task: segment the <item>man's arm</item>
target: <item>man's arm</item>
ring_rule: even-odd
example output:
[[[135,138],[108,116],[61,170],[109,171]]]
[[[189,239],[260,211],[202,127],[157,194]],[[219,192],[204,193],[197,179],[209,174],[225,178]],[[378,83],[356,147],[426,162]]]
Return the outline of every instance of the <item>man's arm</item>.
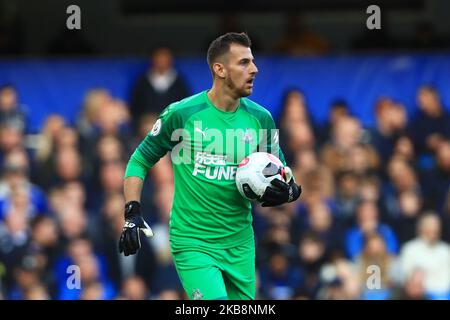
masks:
[[[135,151],[128,163],[124,181],[125,213],[125,222],[119,242],[119,253],[123,252],[125,256],[131,255],[137,253],[141,246],[140,237],[140,230],[148,237],[153,236],[153,232],[149,225],[145,221],[142,216],[140,201],[145,177],[149,167],[145,162],[139,161],[139,152]]]
[[[129,160],[126,168],[124,182],[124,192],[125,202],[128,203],[133,201],[140,202],[144,181],[147,175],[148,171],[155,163],[149,163],[138,149],[132,154]]]
[[[144,181],[139,177],[134,176],[130,176],[125,178],[124,183],[124,192],[125,202],[127,203],[133,201],[135,201],[140,202],[141,198],[141,194],[143,187],[143,183]]]
[[[125,213],[125,224],[119,242],[119,252],[124,252],[125,256],[137,253],[141,246],[140,239],[140,230],[148,237],[154,236],[152,230],[142,217],[140,199],[144,181],[148,172],[160,158],[173,148],[177,141],[171,139],[172,134],[175,129],[181,127],[180,118],[170,106],[163,111],[151,130],[133,153],[128,162],[125,174],[124,181]]]

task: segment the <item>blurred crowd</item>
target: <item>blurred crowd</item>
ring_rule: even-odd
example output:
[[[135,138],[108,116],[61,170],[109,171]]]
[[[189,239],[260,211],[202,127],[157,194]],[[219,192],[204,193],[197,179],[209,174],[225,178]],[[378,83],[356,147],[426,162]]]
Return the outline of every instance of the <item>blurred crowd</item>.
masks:
[[[328,122],[318,125],[312,121],[313,105],[308,105],[307,93],[296,89],[289,90],[280,104],[281,113],[277,123],[280,130],[280,142],[287,161],[304,191],[299,201],[276,208],[253,207],[254,225],[257,243],[257,299],[450,299],[450,116],[434,86],[424,85],[415,92],[417,106],[415,114],[408,114],[404,105],[384,95],[373,102],[376,124],[372,127],[364,127],[343,99],[330,102]],[[192,93],[173,67],[170,51],[161,48],[152,55],[152,66],[136,82],[129,101],[122,101],[103,88],[94,88],[86,93],[76,123],[71,123],[57,114],[49,115],[38,135],[27,134],[28,108],[20,104],[20,94],[11,83],[0,87],[0,297],[4,299],[186,299],[172,261],[169,244],[168,227],[173,191],[173,174],[169,156],[165,156],[150,171],[145,183],[142,199],[143,213],[155,232],[155,237],[142,240],[142,248],[136,256],[124,257],[118,253],[117,244],[124,222],[123,176],[129,156],[150,130],[160,111],[169,103]]]
[[[272,299],[450,299],[450,115],[442,105],[438,91],[430,85],[423,85],[415,92],[418,109],[415,115],[407,115],[405,106],[389,97],[380,97],[373,104],[377,124],[367,129],[351,113],[344,100],[332,101],[327,124],[320,126],[313,125],[309,113],[315,109],[307,105],[305,94],[298,90],[292,90],[287,93],[279,123],[281,142],[288,163],[292,164],[295,175],[304,190],[300,201],[274,209],[255,208],[255,228],[259,239],[258,258],[261,297]]]

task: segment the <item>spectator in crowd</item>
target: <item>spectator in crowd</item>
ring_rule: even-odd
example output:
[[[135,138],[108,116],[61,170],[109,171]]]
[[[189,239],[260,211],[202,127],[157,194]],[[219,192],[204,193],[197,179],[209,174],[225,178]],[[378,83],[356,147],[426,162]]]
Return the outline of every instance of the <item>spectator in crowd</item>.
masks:
[[[46,190],[62,185],[66,183],[75,181],[79,181],[86,185],[89,185],[87,173],[83,169],[83,165],[82,158],[79,151],[72,147],[68,147],[59,150],[56,152],[54,161],[55,165],[51,176],[45,187]]]
[[[418,90],[416,99],[419,110],[410,123],[409,131],[417,150],[418,155],[431,154],[437,151],[443,139],[450,139],[450,126],[447,124],[450,123],[450,115],[443,106],[438,90],[434,87],[430,85],[423,85]],[[426,164],[422,164],[422,166],[426,166]]]
[[[13,271],[14,283],[7,295],[7,299],[14,300],[23,300],[29,297],[29,291],[37,286],[42,287],[44,295],[48,297],[48,292],[46,287],[44,283],[42,283],[41,277],[42,267],[39,262],[36,256],[30,255],[23,255],[17,257],[17,262],[13,266]]]
[[[47,286],[48,293],[53,297],[55,293],[55,280],[51,271],[51,269],[55,262],[58,255],[60,255],[63,248],[59,242],[60,236],[59,230],[55,220],[51,217],[47,216],[37,216],[31,223],[31,237],[26,249],[26,253],[35,255],[38,258],[42,268],[41,278]]]
[[[155,253],[157,261],[157,266],[154,273],[153,292],[158,295],[162,292],[168,290],[182,291],[182,286],[177,275],[174,263],[171,257],[171,253],[169,235],[169,221],[172,204],[173,194],[174,190],[172,182],[162,183],[154,195],[154,202],[157,210],[158,218],[156,219],[150,219],[150,221],[157,222],[152,225],[152,230],[159,235],[158,240],[154,239],[151,241],[151,245]]]
[[[39,184],[44,186],[48,185],[52,175],[55,159],[55,155],[57,150],[56,141],[58,136],[66,125],[63,116],[56,114],[51,114],[46,118],[40,133],[34,158],[36,170],[33,175],[34,180]]]
[[[50,217],[44,216],[38,216],[31,221],[26,243],[16,247],[1,259],[6,262],[6,277],[7,291],[16,294],[20,294],[23,299],[27,299],[27,291],[33,289],[34,294],[30,293],[33,296],[40,294],[42,297],[54,294],[54,280],[51,270],[55,258],[58,253],[58,232],[56,224]],[[14,279],[19,273],[21,278],[23,275],[23,271],[33,271],[34,269],[39,275],[40,281],[29,286],[19,287],[14,286]],[[6,249],[6,239],[2,238],[3,249]],[[23,268],[15,269],[17,263],[22,264]]]
[[[442,212],[444,207],[448,190],[450,186],[450,139],[446,139],[441,142],[439,148],[435,153],[435,165],[430,169],[425,171],[422,176],[422,183],[424,190],[426,201],[426,207],[434,210],[438,212]]]
[[[380,193],[380,189],[381,185],[380,180],[377,175],[371,174],[363,177],[360,182],[359,189],[359,197],[361,201],[371,201],[375,203],[380,207],[382,207],[381,197]]]
[[[414,145],[410,137],[406,135],[400,135],[397,139],[395,143],[392,155],[392,158],[398,158],[403,160],[416,169],[416,154]]]
[[[315,145],[315,137],[311,127],[305,122],[298,122],[294,124],[293,123],[290,132],[289,130],[289,135],[286,149],[290,151],[285,154],[287,161],[291,161],[296,152],[298,152],[304,149],[313,149]]]
[[[281,111],[279,117],[280,140],[280,144],[284,151],[286,161],[291,162],[295,156],[295,153],[301,150],[314,148],[315,140],[314,128],[309,114],[307,108],[304,94],[299,89],[288,89],[284,95]]]
[[[150,300],[150,295],[149,290],[146,285],[144,280],[138,276],[131,276],[123,281],[122,287],[119,295],[118,299],[125,300]]]
[[[127,105],[123,102],[115,98],[100,106],[98,112],[96,122],[97,135],[97,139],[104,135],[114,135],[126,140],[129,136],[129,128],[130,116]]]
[[[62,204],[65,205],[69,205],[77,208],[86,209],[86,191],[84,186],[81,182],[77,181],[72,181],[64,184],[59,187],[62,192],[63,199]]]
[[[413,168],[405,161],[398,157],[392,157],[387,166],[387,170],[389,181],[389,188],[387,185],[385,189],[389,189],[392,192],[397,192],[397,193],[410,190],[414,190],[420,192],[421,190],[418,179],[417,180],[417,175]]]
[[[118,137],[114,135],[103,135],[98,141],[96,147],[97,152],[96,153],[97,157],[97,161],[99,165],[107,163],[121,162],[126,160],[126,153],[123,145]]]
[[[82,110],[77,119],[77,129],[81,136],[83,142],[88,143],[93,140],[94,140],[97,135],[97,131],[96,126],[98,122],[99,113],[113,100],[113,98],[108,90],[101,88],[96,88],[88,91],[84,98]]]
[[[257,229],[259,236],[259,248],[256,259],[258,264],[267,264],[271,255],[277,252],[282,251],[285,256],[286,254],[290,260],[294,259],[297,251],[296,246],[293,244],[297,241],[292,238],[297,236],[297,229],[300,225],[293,221],[295,212],[294,206],[288,206],[283,208],[266,208],[258,207],[255,211],[255,217],[256,223],[258,219],[264,220],[265,226],[263,226],[262,230]]]
[[[55,137],[55,149],[58,150],[69,148],[79,149],[80,148],[79,143],[79,139],[77,131],[72,127],[68,126],[65,126],[61,128],[61,129]]]
[[[341,117],[333,129],[331,140],[322,147],[321,154],[321,159],[326,166],[331,169],[335,176],[341,171],[347,169],[350,151],[360,142],[363,131],[361,124],[356,118],[350,117]]]
[[[23,149],[15,149],[8,153],[5,157],[2,170],[2,180],[0,180],[0,220],[6,216],[7,212],[11,210],[18,210],[25,213],[27,219],[31,220],[34,216],[48,213],[48,205],[45,193],[40,187],[32,183],[29,179],[29,171],[30,167],[29,160],[26,153]]]
[[[304,299],[315,299],[318,293],[320,286],[320,280],[319,275],[321,266],[324,264],[328,256],[327,253],[327,246],[323,239],[323,236],[313,231],[306,231],[299,242],[298,249],[299,264],[303,272],[304,280],[295,288],[294,297],[297,299],[303,298]]]
[[[93,158],[96,152],[96,145],[99,139],[105,135],[113,135],[120,139],[122,143],[130,140],[131,131],[130,124],[131,119],[129,109],[125,102],[112,96],[108,90],[101,88],[97,88],[88,91],[84,99],[82,111],[77,118],[76,125],[80,135],[80,142],[81,150],[86,157],[87,163],[94,162]]]
[[[294,298],[295,288],[303,282],[303,276],[300,270],[293,264],[292,264],[284,254],[280,252],[275,252],[270,256],[268,265],[261,268],[260,275],[261,290],[264,297],[274,300],[284,300]]]
[[[319,145],[321,146],[330,140],[334,128],[341,118],[345,117],[350,116],[350,113],[348,105],[346,101],[342,99],[333,100],[329,109],[328,118],[326,122],[321,126],[320,130],[317,130],[318,134],[317,136]]]
[[[360,280],[353,264],[342,256],[338,254],[332,257],[328,262],[323,264],[319,273],[319,277],[321,285],[316,298],[320,300],[354,300],[360,298]]]
[[[88,223],[88,217],[84,209],[79,207],[74,206],[72,207],[66,206],[57,212],[56,211],[58,223],[62,233],[61,242],[64,245],[68,243],[72,240],[85,235],[88,233]],[[95,226],[89,226],[91,229]]]
[[[372,146],[368,144],[358,143],[349,150],[348,159],[345,166],[344,165],[344,170],[350,170],[360,176],[365,176],[369,175],[378,171],[380,162],[378,154]]]
[[[395,233],[396,234],[401,245],[415,238],[416,233],[416,229],[417,223],[421,213],[423,206],[423,200],[421,196],[417,193],[411,190],[412,191],[404,191],[398,195],[398,212],[395,216],[395,218],[390,220],[390,223],[394,229]]]
[[[117,193],[122,192],[123,184],[123,178],[125,171],[125,166],[123,162],[114,161],[112,162],[106,162],[101,164],[98,173],[97,182],[94,188],[95,192],[89,193],[87,205],[91,212],[99,212],[101,208],[102,204],[108,196],[108,195]]]
[[[6,155],[10,152],[15,149],[20,149],[24,148],[24,138],[23,133],[20,128],[15,126],[10,123],[4,123],[0,125],[0,163],[3,163]]]
[[[116,295],[116,289],[109,280],[107,271],[108,265],[106,260],[99,253],[95,252],[89,239],[81,237],[71,239],[67,246],[67,252],[58,259],[55,264],[55,273],[58,291],[57,295],[57,299],[61,300],[90,299],[114,299]],[[79,283],[75,280],[71,281],[71,286],[68,286],[70,272],[78,272],[79,278]],[[78,267],[74,269],[68,268],[74,265]]]
[[[88,205],[94,209],[98,209],[98,204],[102,200],[96,200],[93,194],[98,192],[101,193],[102,174],[101,174],[105,167],[112,167],[111,164],[118,164],[122,163],[127,159],[129,152],[124,144],[118,136],[110,134],[106,134],[99,137],[94,149],[91,150],[92,152],[90,156],[90,163],[86,163],[84,167],[88,167],[88,170],[83,169],[83,172],[89,171],[87,175],[91,177],[92,184],[87,188],[91,192]],[[97,201],[97,206],[92,204]]]
[[[343,252],[343,232],[341,224],[334,217],[331,208],[323,202],[312,205],[308,210],[304,227],[297,236],[293,237],[294,240],[301,238],[304,233],[313,232],[318,236],[323,243],[324,247],[324,253],[330,254],[336,251]]]
[[[358,175],[351,171],[341,171],[337,177],[337,185],[335,197],[336,207],[336,218],[342,223],[347,226],[353,223],[356,210],[360,200],[360,193],[361,179]]]
[[[306,123],[312,127],[312,120],[309,114],[308,109],[306,104],[306,100],[303,92],[298,89],[293,88],[286,91],[282,99],[282,104],[279,117],[278,126],[279,130],[285,130],[289,131],[292,125],[300,122],[302,123]]]
[[[403,106],[395,103],[388,97],[380,97],[375,105],[376,126],[369,131],[370,135],[370,142],[375,148],[377,152],[380,156],[383,163],[386,163],[391,156],[393,152],[395,144],[400,134],[404,132],[406,128],[406,113]]]
[[[430,211],[422,215],[418,223],[417,230],[417,237],[409,241],[402,246],[400,256],[401,266],[404,279],[409,278],[414,270],[420,268],[424,273],[424,286],[426,294],[430,299],[449,299],[450,289],[450,245],[440,240],[441,234],[441,222],[438,216]]]
[[[395,291],[398,280],[395,275],[398,274],[398,264],[394,255],[388,253],[384,239],[382,236],[376,233],[369,233],[366,237],[363,251],[358,256],[356,260],[356,265],[361,278],[361,298],[367,300],[387,300],[391,298]],[[374,275],[381,277],[379,278],[373,278]]]
[[[349,258],[354,261],[364,248],[365,238],[372,233],[378,233],[383,239],[386,244],[388,253],[393,254],[397,254],[398,250],[398,241],[392,229],[389,225],[380,222],[378,209],[375,203],[368,201],[363,201],[358,205],[356,213],[356,225],[349,229],[345,237],[345,246],[346,252]]]
[[[331,171],[319,161],[317,154],[313,149],[305,149],[298,151],[295,155],[295,159],[293,167],[293,173],[297,181],[301,181],[304,186],[304,192],[308,192],[308,190],[316,189],[319,190],[323,197],[329,199],[334,197],[335,190],[334,179]]]
[[[3,263],[7,270],[7,275],[20,262],[17,258],[17,252],[19,252],[26,246],[30,236],[30,230],[27,217],[25,211],[12,207],[6,214],[4,219],[0,223],[0,256]]]
[[[442,213],[443,229],[443,239],[447,242],[445,243],[450,243],[450,185],[447,191],[446,199]]]
[[[167,289],[166,289],[162,291],[154,298],[157,300],[188,300],[188,298],[183,290]]]
[[[425,289],[424,285],[425,279],[425,273],[419,267],[411,272],[406,281],[403,287],[399,288],[395,293],[392,299],[399,300],[428,300]]]
[[[409,164],[400,158],[393,157],[388,164],[387,171],[389,180],[384,183],[382,197],[387,210],[385,219],[387,220],[396,219],[400,211],[399,208],[399,196],[401,193],[411,191],[416,193],[420,197],[422,197],[422,188],[417,177],[417,174]]]
[[[36,284],[32,285],[24,290],[23,300],[51,300],[51,296],[44,284],[37,283],[39,284]]]
[[[15,87],[11,84],[8,84],[0,86],[0,125],[7,124],[16,128],[20,131],[25,133],[28,129],[26,110],[27,110],[26,106],[20,105],[18,101],[18,95]]]
[[[138,123],[142,116],[149,113],[158,114],[167,106],[173,102],[183,99],[189,95],[189,90],[185,81],[181,75],[177,71],[174,66],[172,51],[166,47],[159,47],[152,52],[150,64],[150,68],[142,75],[138,78],[132,90],[130,110],[135,130],[138,128]]]

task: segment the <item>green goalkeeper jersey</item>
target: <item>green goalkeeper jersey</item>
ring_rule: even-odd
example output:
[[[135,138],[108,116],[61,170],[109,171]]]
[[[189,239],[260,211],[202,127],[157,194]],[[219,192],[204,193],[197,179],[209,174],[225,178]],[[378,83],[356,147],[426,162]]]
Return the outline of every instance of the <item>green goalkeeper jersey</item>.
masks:
[[[134,152],[128,164],[125,177],[136,176],[144,179],[148,170],[170,150],[173,165],[175,190],[170,220],[170,240],[173,251],[195,246],[204,246],[216,248],[226,248],[236,246],[253,237],[251,203],[240,195],[235,184],[235,175],[238,164],[245,157],[254,151],[265,151],[276,155],[285,164],[284,158],[278,146],[278,133],[271,115],[266,109],[247,98],[241,98],[235,112],[225,112],[214,106],[207,96],[207,90],[170,105],[162,112],[152,129]]]

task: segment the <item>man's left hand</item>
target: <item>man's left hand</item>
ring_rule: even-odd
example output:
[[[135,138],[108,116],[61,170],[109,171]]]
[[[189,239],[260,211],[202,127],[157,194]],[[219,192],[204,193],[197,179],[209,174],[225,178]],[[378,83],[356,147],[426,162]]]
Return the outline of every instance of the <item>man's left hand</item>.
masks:
[[[271,207],[280,205],[286,203],[292,202],[298,199],[301,194],[302,190],[301,186],[296,184],[295,180],[289,167],[286,167],[287,177],[287,183],[277,178],[271,181],[271,186],[267,187],[265,192],[259,201],[263,207]]]

